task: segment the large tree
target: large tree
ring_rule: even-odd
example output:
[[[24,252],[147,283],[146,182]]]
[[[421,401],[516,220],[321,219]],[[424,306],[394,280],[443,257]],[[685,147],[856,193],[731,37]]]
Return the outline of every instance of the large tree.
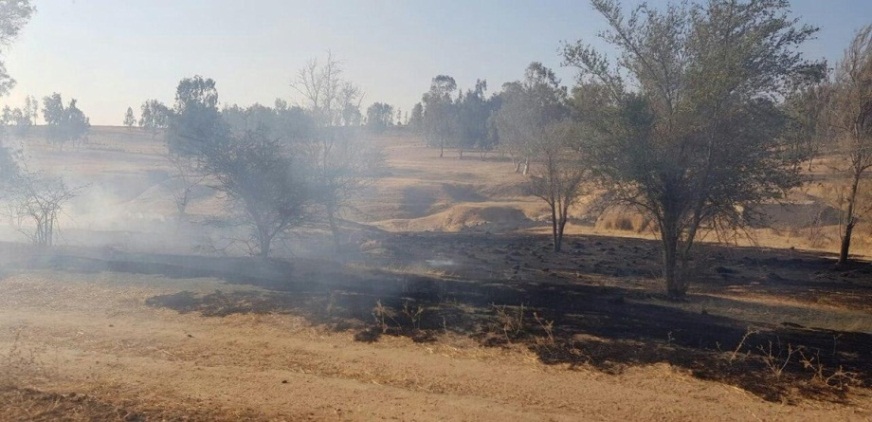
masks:
[[[540,63],[534,62],[529,65],[525,72],[524,80],[505,84],[500,95],[502,103],[494,118],[496,129],[499,135],[500,146],[512,156],[516,163],[515,171],[527,175],[532,156],[536,154],[535,147],[546,126],[553,122],[558,121],[568,116],[569,110],[566,105],[566,91],[553,71]]]
[[[302,95],[314,125],[311,136],[297,141],[298,149],[303,152],[312,176],[314,198],[321,206],[334,240],[334,245],[337,250],[341,247],[338,220],[350,197],[355,194],[381,164],[381,153],[371,145],[355,137],[355,123],[354,113],[349,111],[349,107],[358,108],[363,95],[362,91],[353,84],[342,77],[343,71],[342,64],[330,54],[324,63],[312,60],[298,72],[297,76],[292,82],[292,87]]]
[[[170,153],[191,156],[203,155],[211,149],[220,148],[219,144],[227,140],[227,127],[220,114],[218,107],[218,95],[215,80],[197,75],[193,77],[181,80],[177,87],[173,112],[170,117],[166,140]]]
[[[64,144],[81,140],[85,138],[90,130],[89,118],[77,107],[77,100],[71,99],[68,106],[64,107],[62,96],[56,92],[51,95],[43,98],[43,117],[47,127],[47,134],[50,141],[57,144],[62,148]]]
[[[838,264],[844,264],[848,260],[853,230],[858,222],[857,216],[860,205],[860,187],[864,176],[872,166],[872,24],[857,32],[843,59],[835,68],[835,79],[832,84],[828,106],[825,115],[826,123],[831,130],[832,138],[837,144],[839,155],[843,160],[841,168],[850,180],[850,186],[845,194],[842,221],[841,242]]]
[[[240,221],[250,228],[250,238],[244,240],[252,252],[264,258],[270,255],[274,239],[304,219],[310,195],[306,166],[300,158],[299,150],[271,134],[283,131],[272,127],[281,124],[275,115],[284,116],[288,109],[277,112],[257,104],[248,109],[256,113],[259,121],[255,129],[227,124],[217,108],[218,96],[215,81],[197,76],[182,80],[177,88],[175,110],[167,135],[171,156],[174,163],[181,163],[180,173],[186,173],[184,182],[197,181],[197,175],[189,172],[193,169],[200,172],[200,181],[203,176],[215,181],[214,187],[225,193],[232,210],[240,216]],[[184,190],[175,198],[181,214],[189,199],[188,191]],[[243,113],[236,107],[226,109],[226,114]],[[250,124],[243,119],[242,125]]]
[[[669,296],[685,296],[691,277],[689,271],[692,248],[701,230],[717,228],[734,229],[747,223],[756,205],[781,195],[787,189],[801,182],[793,156],[782,153],[786,148],[782,134],[787,120],[778,102],[803,83],[822,78],[824,64],[806,62],[799,51],[800,46],[814,35],[816,28],[800,25],[789,14],[786,0],[711,0],[703,4],[671,4],[661,11],[641,5],[626,16],[618,2],[611,0],[592,0],[593,8],[604,17],[610,28],[599,35],[620,53],[614,63],[582,41],[564,46],[565,63],[579,69],[579,83],[599,85],[597,92],[608,92],[585,122],[597,130],[588,147],[598,174],[603,175],[616,199],[637,206],[657,222],[663,251],[663,272]]]
[[[456,141],[457,129],[456,109],[452,95],[457,90],[457,85],[453,77],[445,75],[438,75],[432,79],[429,91],[423,95],[422,101],[423,105],[422,130],[425,139],[429,145],[439,147],[440,151],[440,158],[444,157],[444,149],[448,144]]]
[[[170,119],[172,112],[169,108],[158,100],[153,99],[147,100],[140,107],[141,111],[140,118],[138,122],[139,127],[143,129],[151,132],[154,137],[160,130],[168,128]]]
[[[490,131],[490,118],[494,112],[495,99],[486,97],[487,84],[485,80],[477,80],[474,89],[469,89],[464,92],[456,103],[457,135],[457,146],[459,150],[459,156],[462,160],[464,150],[475,149],[484,152],[492,148],[495,140]]]
[[[266,137],[262,131],[248,131],[231,137],[227,142],[213,143],[205,150],[202,164],[204,172],[217,180],[216,187],[227,195],[234,209],[244,216],[244,221],[250,228],[250,237],[248,244],[253,246],[252,251],[262,258],[269,257],[274,239],[305,219],[305,210],[309,196],[305,173],[297,163],[293,150],[273,139]]]
[[[393,120],[393,107],[387,103],[376,102],[369,106],[366,111],[367,117],[366,126],[371,130],[377,132],[382,132],[390,126],[392,126]]]

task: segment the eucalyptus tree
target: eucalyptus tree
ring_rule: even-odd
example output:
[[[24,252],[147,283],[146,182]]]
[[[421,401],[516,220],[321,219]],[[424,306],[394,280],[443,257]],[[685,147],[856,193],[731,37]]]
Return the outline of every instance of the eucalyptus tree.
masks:
[[[422,133],[428,145],[440,148],[440,158],[444,157],[444,148],[457,139],[457,116],[455,103],[452,97],[457,88],[456,79],[447,75],[438,75],[432,79],[429,91],[423,95],[422,100],[423,105],[421,125]]]

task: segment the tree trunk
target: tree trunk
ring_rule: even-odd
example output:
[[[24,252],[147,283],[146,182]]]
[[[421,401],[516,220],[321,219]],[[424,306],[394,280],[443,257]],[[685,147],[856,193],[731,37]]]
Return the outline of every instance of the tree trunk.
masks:
[[[843,265],[847,263],[849,258],[849,252],[851,241],[852,232],[856,223],[854,214],[855,210],[855,203],[861,174],[855,171],[852,182],[851,189],[848,200],[848,207],[846,215],[846,223],[844,233],[842,234],[840,251],[837,265]]]
[[[552,231],[553,239],[553,246],[554,252],[560,252],[560,245],[558,233],[558,219],[556,209],[556,204],[550,204],[551,212]]]
[[[562,242],[565,228],[567,221],[566,215],[564,211],[564,214],[560,218],[557,229],[557,235],[555,252],[560,252],[562,249]]]
[[[526,176],[527,176],[529,171],[529,158],[527,158],[524,160],[524,164],[523,175]]]
[[[271,239],[262,232],[259,236],[259,257],[265,259],[269,257],[271,246]]]
[[[514,164],[516,165],[515,169],[515,173],[520,173],[521,171],[521,166],[522,162],[519,160]]]
[[[663,246],[663,271],[667,289],[667,293],[670,298],[676,299],[683,298],[686,293],[687,287],[682,275],[678,270],[678,244],[677,237],[670,233],[661,233],[661,237]]]
[[[440,141],[440,154],[439,158],[443,158],[444,154],[444,140],[442,141]]]
[[[329,207],[327,212],[328,216],[328,220],[333,240],[335,252],[340,252],[340,247],[339,230],[335,220],[335,213],[332,208],[333,207]]]

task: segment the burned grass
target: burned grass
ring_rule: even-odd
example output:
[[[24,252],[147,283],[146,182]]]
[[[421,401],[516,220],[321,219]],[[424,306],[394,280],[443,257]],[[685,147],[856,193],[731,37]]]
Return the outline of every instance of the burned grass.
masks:
[[[868,388],[872,379],[872,318],[868,313],[872,297],[872,282],[867,264],[837,269],[830,257],[791,251],[707,246],[701,256],[697,281],[684,304],[665,301],[657,275],[656,243],[635,239],[588,237],[569,238],[567,253],[551,255],[546,237],[423,234],[382,237],[377,257],[358,254],[339,266],[336,262],[299,259],[292,262],[200,257],[117,255],[110,257],[85,257],[66,254],[32,259],[21,265],[67,271],[106,271],[156,274],[171,278],[208,276],[251,287],[208,293],[178,292],[149,298],[147,305],[216,318],[236,314],[290,314],[306,318],[311,323],[339,331],[352,330],[357,341],[374,342],[384,335],[408,337],[417,342],[438,342],[443,334],[466,336],[487,347],[523,347],[535,353],[544,364],[591,367],[606,373],[618,373],[635,366],[666,363],[701,378],[739,387],[770,401],[817,400],[844,402],[852,388]],[[832,314],[848,320],[860,315],[852,330],[823,317]],[[428,260],[441,268],[437,274],[426,272]]]

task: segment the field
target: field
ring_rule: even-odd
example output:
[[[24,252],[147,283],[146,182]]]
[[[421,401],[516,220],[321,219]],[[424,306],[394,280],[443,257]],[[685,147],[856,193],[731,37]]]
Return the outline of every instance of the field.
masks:
[[[257,260],[221,244],[229,231],[209,222],[222,214],[222,200],[204,187],[183,222],[174,217],[172,169],[157,138],[118,128],[95,128],[89,144],[61,152],[32,139],[24,152],[35,167],[67,175],[82,193],[63,218],[60,245],[47,251],[29,247],[14,229],[6,229],[0,250],[0,420],[870,420],[872,413],[872,269],[863,259],[849,268],[834,268],[833,226],[826,213],[827,174],[817,169],[820,183],[795,194],[793,205],[772,207],[772,222],[753,231],[754,239],[729,244],[705,243],[697,254],[695,279],[686,302],[666,301],[658,271],[659,247],[640,218],[626,211],[592,215],[579,206],[563,253],[551,254],[544,204],[525,194],[523,177],[512,172],[512,164],[493,154],[483,161],[475,154],[442,158],[406,134],[393,133],[365,140],[383,147],[387,159],[383,175],[360,193],[343,226],[343,251],[335,254],[322,226],[304,226],[280,244],[278,260]],[[866,231],[858,231],[858,252],[864,253]]]

